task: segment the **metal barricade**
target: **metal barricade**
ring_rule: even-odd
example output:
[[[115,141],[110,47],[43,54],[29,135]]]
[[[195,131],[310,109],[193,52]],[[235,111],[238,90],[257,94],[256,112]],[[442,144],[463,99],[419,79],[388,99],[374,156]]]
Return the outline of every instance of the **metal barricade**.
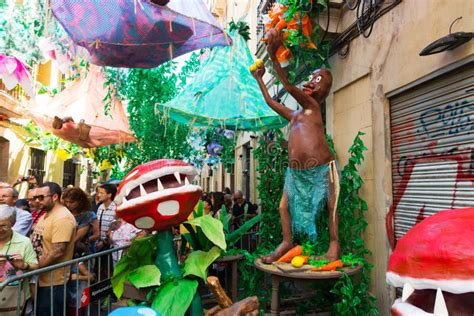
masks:
[[[41,287],[41,292],[45,289],[49,288],[50,316],[69,315],[107,315],[111,310],[111,302],[114,297],[112,293],[111,278],[113,274],[113,253],[120,254],[130,246],[122,246],[124,247],[115,248],[39,269],[22,274],[10,277],[0,284],[0,292],[13,284],[18,284],[16,309],[11,311],[11,315],[41,315],[37,310],[39,279],[40,274],[49,273],[51,286]],[[86,281],[81,281],[79,277],[80,273],[80,265],[87,268],[88,271],[92,273],[95,265],[96,276],[93,282],[89,279]],[[62,285],[53,285],[53,272],[62,269],[65,276],[69,275],[69,279],[65,277]],[[23,304],[22,294],[26,295],[30,290],[34,290],[29,300],[33,302],[32,304]],[[62,313],[58,312],[53,309],[54,304],[61,300],[61,296],[63,301],[62,308]],[[76,272],[76,279],[72,281],[71,276],[74,269]],[[72,306],[67,304],[72,300],[76,303]],[[62,292],[58,298],[58,289]],[[75,287],[75,292],[71,291]],[[31,310],[27,309],[32,306]]]

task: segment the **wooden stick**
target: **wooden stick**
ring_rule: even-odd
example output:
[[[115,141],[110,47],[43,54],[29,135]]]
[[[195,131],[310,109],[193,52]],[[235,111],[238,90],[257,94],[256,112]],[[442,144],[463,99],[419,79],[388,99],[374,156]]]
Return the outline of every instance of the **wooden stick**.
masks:
[[[221,285],[218,278],[214,276],[209,276],[207,279],[207,286],[211,292],[212,292],[216,299],[218,304],[222,309],[230,307],[233,303],[231,299],[230,299]]]

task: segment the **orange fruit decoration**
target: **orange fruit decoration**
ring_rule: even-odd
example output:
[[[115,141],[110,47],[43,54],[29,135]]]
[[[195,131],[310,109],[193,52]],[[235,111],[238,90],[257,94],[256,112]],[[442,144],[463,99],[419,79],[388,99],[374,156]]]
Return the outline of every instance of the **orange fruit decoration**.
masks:
[[[307,37],[307,41],[300,45],[313,49],[317,49],[317,47],[311,40],[311,35],[313,31],[311,21],[308,15],[306,13],[301,20],[300,14],[296,14],[293,19],[287,22],[283,16],[287,9],[285,5],[278,3],[274,3],[271,10],[269,11],[268,15],[264,15],[263,20],[265,27],[265,32],[268,32],[272,28],[273,28],[281,32],[283,41],[287,38],[287,33],[282,31],[286,29],[291,30],[299,30],[301,24],[302,33]],[[283,68],[288,66],[291,55],[290,50],[282,45],[278,49],[276,53],[277,58]],[[266,41],[265,37],[262,41]]]

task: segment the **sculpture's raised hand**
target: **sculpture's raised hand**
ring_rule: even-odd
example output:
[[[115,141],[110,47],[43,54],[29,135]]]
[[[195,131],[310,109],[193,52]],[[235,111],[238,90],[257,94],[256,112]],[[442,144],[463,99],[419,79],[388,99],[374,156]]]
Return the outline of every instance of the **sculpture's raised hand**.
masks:
[[[266,35],[267,47],[267,51],[269,55],[269,57],[273,59],[275,56],[276,58],[276,53],[278,49],[282,44],[281,33],[277,30],[272,28],[268,31]]]

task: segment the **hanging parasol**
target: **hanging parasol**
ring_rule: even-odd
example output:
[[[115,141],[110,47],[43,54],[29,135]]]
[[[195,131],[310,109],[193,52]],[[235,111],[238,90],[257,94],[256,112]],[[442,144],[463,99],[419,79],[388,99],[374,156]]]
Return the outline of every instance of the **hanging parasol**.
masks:
[[[43,95],[38,97],[27,104],[25,116],[32,119],[41,129],[46,130],[61,138],[86,148],[99,147],[119,143],[132,142],[136,140],[130,132],[129,125],[123,106],[119,100],[113,97],[109,114],[105,115],[103,100],[107,93],[104,87],[105,80],[98,67],[91,65],[90,69],[85,78],[77,78],[72,84],[59,94],[52,98]]]
[[[231,41],[205,6],[202,0],[172,0],[165,6],[158,5],[148,0],[94,0],[86,1],[64,0],[50,0],[53,13],[77,45],[84,47],[89,51],[93,63],[99,65],[106,66],[136,68],[148,68],[155,67],[173,58],[194,50],[207,47],[230,45]]]
[[[168,103],[157,106],[164,114],[181,123],[197,126],[213,126],[233,130],[260,130],[266,128],[279,128],[289,123],[268,107],[265,101],[256,81],[247,68],[253,63],[252,56],[243,38],[236,32],[231,32],[233,42],[232,46],[214,48],[210,53],[191,83],[175,98]]]

